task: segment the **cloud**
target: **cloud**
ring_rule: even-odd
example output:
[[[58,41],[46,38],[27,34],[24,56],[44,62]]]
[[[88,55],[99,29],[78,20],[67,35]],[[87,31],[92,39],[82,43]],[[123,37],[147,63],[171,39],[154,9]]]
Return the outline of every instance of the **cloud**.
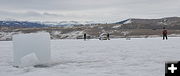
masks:
[[[52,13],[46,12],[42,12],[30,11],[22,12],[8,11],[0,11],[0,17],[3,18],[11,18],[19,20],[32,20],[30,19],[35,20],[45,20],[55,18],[53,17],[60,18],[64,16],[64,15]]]
[[[133,17],[134,18],[157,18],[171,16],[180,16],[180,11],[179,7],[180,3],[180,0],[1,0],[0,5],[0,16],[6,17],[10,16],[14,18],[24,18],[24,19],[28,18],[42,20],[40,19],[47,20],[84,20],[103,21],[111,21],[120,20]]]

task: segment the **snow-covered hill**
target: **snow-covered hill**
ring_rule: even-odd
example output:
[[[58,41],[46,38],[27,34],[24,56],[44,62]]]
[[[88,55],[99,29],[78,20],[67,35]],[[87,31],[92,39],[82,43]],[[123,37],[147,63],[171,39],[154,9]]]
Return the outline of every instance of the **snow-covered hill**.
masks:
[[[172,37],[168,39],[170,40],[164,40],[164,42],[161,38],[157,37],[159,38],[135,38],[130,40],[122,39],[113,39],[108,41],[90,40],[86,41],[80,40],[52,40],[51,43],[51,53],[52,59],[51,66],[47,67],[36,67],[30,66],[22,68],[16,68],[12,66],[13,50],[12,41],[0,41],[0,76],[132,76],[136,75],[141,76],[164,76],[165,74],[165,62],[168,61],[180,60],[180,53],[179,48],[180,50],[180,44],[176,42],[180,42],[180,41],[179,37],[174,38]],[[24,62],[28,64],[31,64],[36,63],[36,59],[35,61],[33,55],[31,55],[26,57],[27,58]]]
[[[119,22],[114,23],[116,24],[129,24],[133,21],[131,19],[127,19]]]

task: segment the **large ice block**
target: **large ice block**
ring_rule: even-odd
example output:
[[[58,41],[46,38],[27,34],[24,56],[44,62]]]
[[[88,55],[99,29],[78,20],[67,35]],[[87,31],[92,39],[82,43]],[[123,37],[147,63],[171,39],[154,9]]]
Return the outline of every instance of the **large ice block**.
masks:
[[[49,33],[42,32],[40,33],[21,34],[15,35],[13,36],[13,40],[14,56],[14,66],[23,66],[28,64],[24,64],[20,63],[23,61],[21,61],[23,57],[25,57],[27,55],[34,53],[39,61],[40,64],[45,64],[49,63],[51,57],[50,48],[50,37]]]

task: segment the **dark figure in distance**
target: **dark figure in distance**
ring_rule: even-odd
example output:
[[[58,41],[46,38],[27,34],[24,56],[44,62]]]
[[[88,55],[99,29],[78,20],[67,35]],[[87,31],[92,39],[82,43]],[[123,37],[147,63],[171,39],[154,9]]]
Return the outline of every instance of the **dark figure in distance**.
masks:
[[[86,40],[86,33],[84,33],[84,40]]]
[[[110,35],[111,34],[107,33],[107,40],[110,40]]]
[[[163,27],[163,31],[162,32],[163,36],[163,40],[166,39],[167,40],[168,39],[167,36],[167,29],[166,31],[165,27]]]

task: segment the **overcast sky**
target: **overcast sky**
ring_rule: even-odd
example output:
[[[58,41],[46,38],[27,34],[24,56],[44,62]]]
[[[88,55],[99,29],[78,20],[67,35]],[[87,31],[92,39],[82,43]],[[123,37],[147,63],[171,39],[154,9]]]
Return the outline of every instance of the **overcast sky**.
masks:
[[[10,18],[18,20],[22,20],[41,21],[68,21],[72,20],[77,21],[98,21],[103,22],[101,21],[107,22],[111,22],[120,21],[124,19],[131,18],[158,18],[176,16],[180,16],[180,0],[0,0],[0,18],[2,19],[6,18]]]

